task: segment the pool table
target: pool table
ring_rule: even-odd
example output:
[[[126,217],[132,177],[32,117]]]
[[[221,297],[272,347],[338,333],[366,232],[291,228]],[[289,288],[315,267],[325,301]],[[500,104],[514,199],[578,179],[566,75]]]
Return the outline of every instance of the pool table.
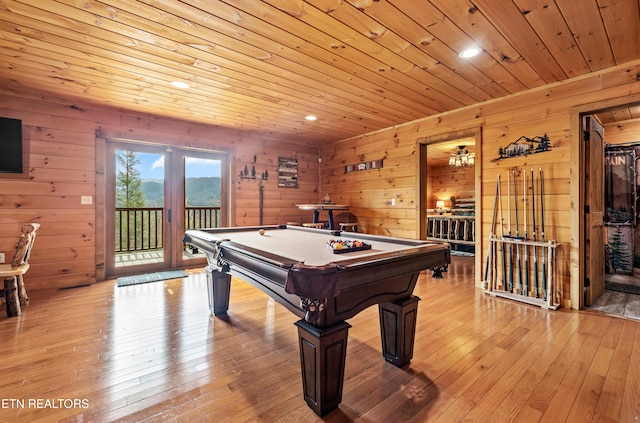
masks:
[[[413,354],[418,297],[412,295],[419,274],[424,270],[442,271],[450,262],[450,245],[444,243],[290,226],[244,227],[186,230],[183,242],[205,252],[208,263],[206,270],[210,311],[217,316],[228,314],[231,276],[237,277],[257,287],[302,319],[297,321],[304,400],[320,417],[335,409],[341,403],[347,340],[350,325],[345,321],[369,307],[378,303],[383,355],[388,362],[400,367],[410,362]],[[333,250],[326,245],[332,239],[351,241],[356,240],[366,243],[371,248],[345,252]]]

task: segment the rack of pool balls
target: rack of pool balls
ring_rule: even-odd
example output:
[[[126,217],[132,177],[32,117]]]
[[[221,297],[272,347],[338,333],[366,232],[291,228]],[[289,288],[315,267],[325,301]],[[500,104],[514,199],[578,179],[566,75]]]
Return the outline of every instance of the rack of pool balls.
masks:
[[[331,249],[335,253],[342,253],[354,251],[365,250],[371,249],[371,245],[359,240],[350,240],[330,239],[327,243],[327,248]]]

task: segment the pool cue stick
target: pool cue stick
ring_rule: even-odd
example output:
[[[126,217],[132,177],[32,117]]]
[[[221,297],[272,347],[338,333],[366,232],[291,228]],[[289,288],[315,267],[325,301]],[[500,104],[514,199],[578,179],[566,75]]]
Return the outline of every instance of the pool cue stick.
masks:
[[[514,189],[513,188],[514,201],[515,223],[515,238],[520,240],[519,233],[518,208],[517,205],[517,182],[515,169],[513,169]],[[516,257],[518,268],[518,279],[521,296],[522,295],[523,287],[522,273],[521,262],[521,252],[520,245],[516,243]]]
[[[531,199],[532,206],[533,240],[535,243],[537,240],[536,216],[535,203],[535,186],[534,171],[531,167],[531,184],[532,188]],[[533,273],[534,271],[535,297],[538,298],[539,296],[539,277],[538,273],[537,252],[537,247],[535,244],[533,247]]]
[[[523,216],[524,239],[525,243],[528,240],[527,235],[527,190],[526,169],[523,173],[523,210],[524,218]],[[525,296],[529,296],[529,270],[528,249],[528,245],[524,244],[523,247],[524,256],[523,254],[524,263],[525,285]]]
[[[512,238],[511,223],[511,218],[510,195],[510,174],[511,173],[507,172],[508,181],[507,182],[507,193],[508,211],[507,215],[508,223],[508,238]],[[510,242],[509,245],[509,291],[513,293],[513,246]]]
[[[498,201],[499,185],[499,178],[496,185],[496,190],[494,200],[491,228],[490,234],[490,238],[493,239],[495,232],[495,228],[497,205]],[[491,240],[488,248],[487,259],[485,268],[484,279],[485,288],[489,287],[488,286],[489,262],[491,257],[492,245],[494,244]]]
[[[501,240],[505,239],[504,238],[504,229],[503,220],[502,203],[500,187],[500,174],[497,175],[498,181],[498,186],[499,208],[499,212],[500,232]],[[504,242],[501,243],[502,259],[502,267],[503,269],[502,273],[503,279],[503,290],[505,291],[507,290],[506,263],[506,254]]]
[[[544,210],[543,185],[543,172],[541,168],[539,169],[540,189],[540,197],[541,219],[541,241],[545,243],[545,233]],[[542,277],[543,295],[543,299],[547,300],[546,299],[547,295],[546,266],[546,258],[544,252],[544,245],[542,248]]]

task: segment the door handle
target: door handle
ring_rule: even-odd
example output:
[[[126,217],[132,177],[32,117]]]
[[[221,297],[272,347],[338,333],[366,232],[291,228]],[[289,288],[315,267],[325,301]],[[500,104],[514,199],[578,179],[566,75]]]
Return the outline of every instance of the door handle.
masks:
[[[171,223],[172,219],[172,211],[173,210],[169,209],[167,211],[168,222]]]

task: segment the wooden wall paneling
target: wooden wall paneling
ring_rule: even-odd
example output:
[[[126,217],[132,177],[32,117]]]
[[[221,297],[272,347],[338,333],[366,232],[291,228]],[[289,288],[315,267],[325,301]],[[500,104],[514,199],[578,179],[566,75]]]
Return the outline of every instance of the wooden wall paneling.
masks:
[[[395,215],[409,208],[411,213],[415,213],[416,203],[416,170],[406,166],[407,160],[413,164],[417,146],[400,143],[396,134],[387,132],[368,133],[354,144],[344,145],[338,142],[333,150],[326,151],[321,156],[330,158],[322,162],[322,193],[330,191],[332,200],[350,205],[350,212],[354,214],[360,223],[359,230],[368,231],[368,227],[384,227],[377,212],[372,213],[370,209],[383,209],[387,215]],[[383,168],[345,173],[345,166],[370,160],[383,160]],[[384,229],[385,233],[392,233],[394,228],[400,229],[405,224],[400,220],[394,223],[386,222],[389,227]],[[396,200],[395,207],[390,204],[392,199]],[[377,191],[381,187],[385,188],[381,191]]]
[[[629,104],[639,97],[640,87],[636,80],[640,64],[637,62],[584,76],[565,82],[534,89],[499,100],[494,100],[373,133],[342,140],[335,145],[323,146],[321,156],[330,158],[322,164],[323,181],[338,187],[342,182],[349,190],[358,179],[347,181],[343,176],[330,173],[356,158],[352,152],[366,150],[367,157],[375,155],[371,148],[372,142],[386,138],[393,141],[394,146],[409,148],[419,139],[480,124],[484,133],[481,147],[482,191],[487,194],[481,196],[483,233],[488,234],[496,177],[498,173],[503,174],[503,194],[506,187],[505,172],[513,168],[534,169],[537,179],[539,167],[543,169],[545,180],[545,237],[560,242],[563,253],[559,258],[560,284],[563,295],[563,306],[576,308],[579,303],[574,287],[579,282],[574,274],[578,243],[581,238],[576,229],[580,222],[576,184],[580,177],[575,164],[578,160],[575,139],[579,135],[573,122],[576,107],[595,110],[617,104]],[[376,223],[367,225],[368,232],[394,235],[411,233],[413,229],[399,225],[416,224],[418,218],[399,219],[386,205],[378,205],[366,200],[360,200],[365,207],[377,207],[377,211],[367,209],[364,221]],[[494,162],[499,148],[523,135],[536,136],[546,134],[550,137],[552,151]],[[379,171],[379,177],[366,180],[368,198],[383,198],[391,191],[415,191],[415,178],[394,178],[386,167]],[[397,168],[393,168],[393,174],[410,174],[416,171],[416,154],[402,159]],[[378,155],[382,155],[392,148],[379,147]],[[487,242],[482,238],[481,249],[486,255]]]
[[[614,122],[604,125],[605,137],[605,142],[608,144],[617,144],[640,141],[640,119],[636,120],[628,121],[621,123]]]
[[[474,169],[453,169],[448,166],[429,167],[429,169],[431,194],[428,198],[428,208],[435,208],[435,200],[445,200],[446,207],[452,207],[449,203],[451,195],[457,198],[471,198],[475,197],[475,173]],[[495,183],[493,191],[495,192]],[[487,192],[491,192],[490,188]]]
[[[276,166],[269,170],[271,175],[266,187],[265,222],[282,223],[300,218],[300,212],[294,205],[298,202],[318,201],[318,147],[280,139],[268,133],[244,132],[126,112],[79,102],[71,105],[63,100],[35,95],[29,87],[24,94],[11,93],[0,97],[2,115],[23,120],[25,139],[34,148],[29,154],[29,173],[19,180],[0,176],[0,187],[4,195],[0,198],[0,229],[0,251],[12,256],[22,222],[37,221],[42,224],[32,257],[32,267],[26,278],[29,290],[80,285],[104,279],[105,246],[104,241],[104,193],[96,189],[96,183],[103,184],[105,158],[104,141],[97,141],[96,135],[145,142],[227,152],[234,161],[236,150],[244,157],[256,158],[270,166],[283,151],[296,153],[300,162],[300,187],[294,190],[276,189]],[[236,197],[257,199],[257,184],[240,183],[234,180],[232,202],[235,206]],[[245,209],[258,210],[255,204],[238,202],[237,215]],[[82,195],[93,196],[94,205],[79,205]],[[250,216],[244,223],[257,225],[257,217]]]
[[[80,206],[80,196],[85,195],[93,196],[95,192],[93,146],[82,140],[87,139],[87,134],[80,132],[82,125],[73,126],[75,120],[65,116],[77,115],[78,111],[55,105],[48,107],[32,104],[17,98],[9,103],[18,109],[9,113],[23,120],[23,138],[28,146],[28,179],[12,181],[0,177],[0,182],[5,188],[0,207],[9,214],[0,214],[1,222],[14,222],[15,230],[3,232],[7,240],[1,245],[10,245],[21,224],[33,221],[42,223],[31,257],[31,267],[25,278],[29,289],[34,289],[64,285],[75,285],[77,281],[95,280],[94,227],[94,206]],[[51,113],[60,112],[61,116],[52,119]],[[51,123],[48,131],[45,125]]]
[[[95,160],[93,147],[89,146],[84,146],[76,144],[53,144],[48,140],[39,140],[31,138],[30,152],[35,155],[38,155],[46,157],[52,155],[59,157],[73,157],[77,159],[87,160],[91,162]]]
[[[7,184],[0,180],[0,185],[2,188],[2,194],[11,195],[22,195],[26,194],[41,195],[48,195],[52,193],[67,197],[68,196],[77,196],[77,198],[84,193],[89,192],[92,188],[92,184],[88,183],[64,182],[54,183],[45,181],[14,180],[11,184]]]
[[[561,223],[567,220],[561,213],[575,213],[574,195],[569,195],[575,176],[571,164],[574,159],[573,134],[570,112],[578,105],[629,103],[640,95],[640,87],[635,80],[640,67],[638,62],[498,100],[492,100],[452,112],[348,139],[321,147],[322,164],[318,165],[317,155],[311,152],[299,169],[307,169],[309,179],[315,178],[316,183],[300,182],[299,196],[315,201],[328,192],[353,205],[356,216],[360,214],[368,232],[415,236],[416,212],[416,139],[481,125],[484,133],[481,168],[484,186],[495,186],[495,169],[518,167],[543,167],[552,189],[558,189],[556,194],[549,193],[550,218],[557,227],[548,228],[559,240],[574,247],[577,236],[566,236]],[[225,130],[208,126],[129,113],[79,102],[75,104],[54,97],[38,96],[25,87],[25,93],[4,95],[0,99],[0,108],[5,116],[23,119],[36,150],[29,182],[41,196],[65,207],[75,200],[61,199],[61,195],[78,196],[85,186],[93,190],[85,195],[95,194],[95,168],[92,173],[84,161],[77,161],[70,168],[58,169],[76,144],[83,159],[95,150],[95,132],[100,131],[117,134],[121,137],[236,152],[244,158],[233,164],[239,165],[265,152],[265,140],[279,141],[271,135]],[[507,165],[491,161],[503,140],[514,140],[521,135],[538,135],[546,130],[554,143],[553,151],[515,160]],[[291,209],[296,200],[275,190],[274,201],[269,202],[268,213],[274,221]],[[359,162],[363,156],[368,160],[385,158],[384,169],[344,175],[344,164]],[[68,226],[76,223],[77,210],[60,208],[51,210],[36,206],[29,215],[45,219],[49,212],[68,214],[69,218],[55,225]],[[21,190],[32,187],[25,180],[15,181],[0,178],[1,186],[9,186],[15,201]],[[238,197],[255,195],[257,189],[236,181],[234,186]],[[300,144],[286,142],[267,154],[271,160],[277,160],[279,148],[291,151]],[[44,193],[46,184],[68,190],[70,194]],[[483,214],[494,203],[488,194],[482,197]],[[5,248],[15,242],[12,237],[0,237],[0,247]],[[78,281],[95,272],[95,268],[77,272]],[[395,196],[401,200],[393,209],[384,203]],[[0,205],[0,210],[16,211],[15,206]],[[236,207],[238,212],[253,204],[248,202]],[[66,275],[58,279],[69,281],[74,277]],[[83,249],[82,243],[76,240],[79,245],[67,247]],[[46,160],[49,145],[52,159]],[[295,208],[289,216],[299,216]],[[60,273],[67,266],[59,265]],[[95,207],[89,207],[90,213],[95,211]],[[33,206],[33,198],[28,203]]]
[[[77,159],[69,157],[55,156],[53,154],[43,155],[32,154],[30,161],[30,179],[36,181],[40,180],[43,181],[76,182],[80,181],[90,183],[94,183],[95,179],[94,160],[81,159]]]
[[[237,226],[256,225],[260,224],[259,203],[259,188],[262,183],[264,197],[263,224],[285,224],[289,222],[297,222],[301,223],[305,221],[305,213],[296,208],[296,204],[314,202],[319,201],[321,196],[318,191],[319,167],[318,159],[319,155],[318,148],[312,145],[305,145],[282,141],[263,142],[261,146],[241,144],[237,146],[235,170],[233,177],[236,183],[236,196]],[[286,157],[298,159],[298,188],[286,188],[278,187],[278,175],[279,157]],[[254,166],[258,177],[267,169],[269,175],[268,181],[262,181],[239,178],[239,173],[246,165],[249,170]]]

